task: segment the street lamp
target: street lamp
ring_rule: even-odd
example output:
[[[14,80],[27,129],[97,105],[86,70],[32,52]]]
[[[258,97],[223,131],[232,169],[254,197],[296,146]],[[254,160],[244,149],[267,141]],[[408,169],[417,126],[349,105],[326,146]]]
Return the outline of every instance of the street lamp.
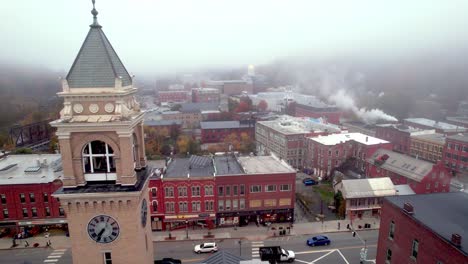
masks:
[[[241,251],[242,245],[241,247],[242,242],[240,239],[238,242],[239,246],[239,251],[241,257]]]
[[[186,228],[186,239],[190,238],[188,236],[188,220],[185,220]]]

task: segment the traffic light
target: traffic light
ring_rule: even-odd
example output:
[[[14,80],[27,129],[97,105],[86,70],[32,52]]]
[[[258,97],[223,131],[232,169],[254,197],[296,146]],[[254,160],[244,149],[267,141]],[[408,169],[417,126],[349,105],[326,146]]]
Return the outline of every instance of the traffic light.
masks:
[[[356,232],[354,230],[352,234],[353,236],[354,238],[356,236]]]

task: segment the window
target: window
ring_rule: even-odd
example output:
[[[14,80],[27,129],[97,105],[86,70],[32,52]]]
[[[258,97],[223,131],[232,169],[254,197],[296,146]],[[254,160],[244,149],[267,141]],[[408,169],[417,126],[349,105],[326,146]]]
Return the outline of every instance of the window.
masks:
[[[243,185],[240,185],[240,195],[244,195],[245,193],[245,185],[241,184]]]
[[[173,187],[165,187],[164,189],[165,197],[174,197],[174,192]]]
[[[239,202],[239,208],[241,209],[245,209],[245,199],[240,199]]]
[[[226,196],[230,196],[231,194],[231,186],[226,186],[225,189],[225,194]]]
[[[157,212],[158,208],[158,202],[156,201],[152,201],[152,206],[153,212]]]
[[[437,188],[438,188],[439,184],[439,182],[435,182],[434,187]]]
[[[183,186],[185,187],[178,187],[178,196],[181,197],[187,197],[187,187]]]
[[[104,264],[112,264],[112,261],[111,252],[105,252],[104,255]]]
[[[23,213],[23,217],[28,217],[28,212],[27,208],[24,208],[22,209]]]
[[[213,186],[209,185],[210,186],[205,186],[205,196],[213,196]]]
[[[251,185],[250,188],[250,193],[256,193],[261,192],[261,186],[259,185]]]
[[[289,184],[284,184],[280,185],[280,191],[291,191],[291,185]]]
[[[213,211],[214,209],[214,201],[205,201],[205,210],[208,211]]]
[[[389,238],[393,240],[394,237],[395,225],[394,221],[391,221],[389,231]]]
[[[225,208],[227,211],[231,210],[231,200],[226,200],[225,203]]]
[[[236,196],[238,195],[238,187],[239,186],[235,185],[233,187],[233,195]]]
[[[386,258],[386,264],[389,264],[391,261],[392,255],[392,251],[389,249],[387,249]]]
[[[193,201],[192,204],[192,212],[200,212],[201,210],[201,202],[199,201]]]
[[[238,200],[236,199],[234,200],[232,200],[232,206],[233,210],[237,210],[238,208]]]
[[[106,143],[101,141],[92,141],[87,144],[84,148],[82,153],[83,161],[83,169],[85,173],[115,173],[116,169],[114,159],[114,152],[112,148]]]
[[[219,200],[218,203],[218,210],[220,211],[224,211],[224,201],[223,200]]]
[[[45,217],[50,216],[50,208],[49,207],[45,207],[45,216],[47,216]]]
[[[33,203],[35,202],[35,197],[34,193],[30,193],[29,196],[30,202]]]
[[[6,196],[5,194],[1,194],[0,196],[1,204],[6,204],[7,203]]]
[[[65,214],[65,212],[63,208],[61,207],[59,207],[59,214],[60,216],[64,216]]]
[[[5,219],[9,218],[9,214],[8,209],[3,209],[3,216]]]
[[[417,259],[418,251],[418,249],[419,243],[417,239],[414,239],[412,245],[412,252],[411,256],[416,259]]]
[[[44,203],[48,203],[49,202],[49,198],[48,193],[43,193],[43,197]]]
[[[174,202],[166,202],[165,205],[166,209],[166,212],[170,213],[174,213],[175,211],[175,209]]]
[[[31,209],[32,215],[32,217],[37,217],[37,208],[33,208]]]
[[[182,212],[188,212],[188,206],[187,202],[179,202],[179,211]]]
[[[429,183],[426,184],[426,189],[429,190],[431,186],[431,184]]]
[[[218,196],[224,196],[224,186],[219,186],[218,189]]]
[[[276,192],[276,190],[277,186],[275,185],[266,185],[265,188],[265,192]]]
[[[25,203],[25,196],[22,192],[20,195],[20,201],[21,203]]]
[[[151,195],[152,197],[156,197],[157,196],[157,192],[156,188],[152,188],[151,191]]]
[[[200,186],[193,186],[191,187],[192,191],[192,196],[194,196],[199,197],[200,195]]]

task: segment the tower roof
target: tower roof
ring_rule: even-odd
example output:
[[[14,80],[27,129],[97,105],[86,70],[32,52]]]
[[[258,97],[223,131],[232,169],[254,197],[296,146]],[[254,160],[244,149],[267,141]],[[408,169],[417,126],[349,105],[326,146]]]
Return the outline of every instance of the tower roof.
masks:
[[[70,88],[91,88],[114,87],[116,78],[120,78],[122,81],[122,86],[126,86],[132,84],[132,79],[112,46],[102,30],[102,26],[97,23],[97,15],[98,13],[94,7],[94,0],[93,2],[93,9],[91,12],[93,15],[93,24],[90,25],[90,29],[72,66],[66,78]]]

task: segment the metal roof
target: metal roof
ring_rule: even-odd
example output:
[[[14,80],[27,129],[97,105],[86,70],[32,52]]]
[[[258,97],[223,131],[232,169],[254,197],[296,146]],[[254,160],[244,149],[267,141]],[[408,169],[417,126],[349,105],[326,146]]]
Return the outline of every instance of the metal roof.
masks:
[[[385,177],[381,178],[359,179],[342,180],[342,194],[345,199],[354,198],[376,197],[391,196],[396,195],[396,190],[394,185],[389,177]]]
[[[449,139],[451,139],[463,142],[468,142],[468,134],[460,134],[456,135],[448,136]]]
[[[242,123],[238,121],[203,121],[205,122],[200,122],[200,125],[202,129],[228,129],[246,127],[255,127],[253,126],[255,125],[251,124]]]
[[[132,84],[132,79],[112,46],[102,30],[100,25],[95,22],[89,27],[91,27],[66,78],[70,88],[92,88],[115,87],[115,82],[116,78],[120,78],[122,81],[122,86],[127,86]]]
[[[218,103],[185,103],[181,105],[180,111],[183,112],[199,112],[209,110],[219,110],[219,108]]]
[[[212,255],[206,259],[201,263],[206,264],[239,264],[242,260],[243,262],[243,258],[233,254],[226,251],[221,250]]]
[[[57,179],[61,179],[63,175],[61,159],[60,154],[26,154],[22,155],[8,155],[1,159],[0,160],[0,185],[29,184],[49,183]]]
[[[463,192],[452,192],[448,193],[439,193],[412,195],[396,196],[386,198],[390,203],[402,210],[405,203],[410,203],[414,209],[413,215],[407,214],[407,216],[422,224],[439,236],[448,243],[450,243],[452,234],[456,233],[462,237],[460,250],[466,255],[468,255],[468,222],[466,218],[468,214],[468,194]]]

